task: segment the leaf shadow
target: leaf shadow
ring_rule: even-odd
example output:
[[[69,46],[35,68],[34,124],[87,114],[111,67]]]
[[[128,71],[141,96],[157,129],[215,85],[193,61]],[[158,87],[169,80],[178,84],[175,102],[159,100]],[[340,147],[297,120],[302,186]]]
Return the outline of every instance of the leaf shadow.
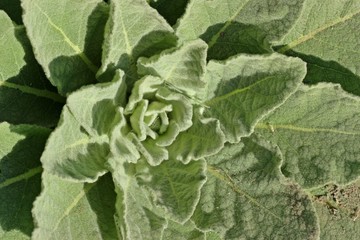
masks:
[[[307,63],[307,73],[303,82],[310,85],[316,84],[320,82],[324,82],[339,83],[344,90],[355,95],[360,96],[360,76],[358,76],[352,72],[347,68],[335,61],[326,61],[320,58],[310,55],[300,53],[293,51],[287,51],[286,55],[300,58]],[[275,48],[277,49],[281,48],[281,46]]]
[[[137,62],[138,58],[143,57],[149,58],[150,57],[159,54],[163,51],[170,48],[176,47],[177,43],[177,37],[173,33],[165,31],[158,31],[153,31],[143,36],[133,49],[131,54],[125,53],[121,55],[117,63],[114,63],[109,66],[107,66],[107,70],[100,76],[98,76],[100,82],[106,82],[111,81],[117,69],[122,69],[125,73],[125,80],[127,84],[128,89],[131,90],[133,85],[139,78],[137,71]]]
[[[86,197],[89,203],[91,208],[97,217],[97,222],[100,229],[100,234],[102,235],[102,239],[118,239],[117,232],[117,228],[114,216],[116,212],[115,206],[116,202],[116,198],[115,187],[110,172],[100,178],[95,184],[97,185],[90,190],[90,191],[86,193]],[[88,189],[87,188],[88,183],[84,183],[84,190]]]
[[[69,56],[59,56],[52,60],[49,64],[50,78],[55,86],[57,87],[60,94],[65,96],[85,85],[92,84],[97,82],[96,73],[101,64],[102,49],[102,45],[104,38],[105,25],[109,14],[109,6],[104,2],[99,2],[92,12],[89,16],[87,22],[84,49],[81,53]]]
[[[237,22],[232,22],[230,23],[221,23],[210,26],[204,33],[200,35],[201,40],[202,39],[210,45],[208,52],[207,60],[213,59],[218,60],[224,60],[230,57],[241,53],[256,54],[262,54],[271,53],[272,51],[270,44],[267,39],[267,35],[265,31],[254,25],[249,24],[245,24]],[[212,44],[213,39],[217,40]]]
[[[6,83],[13,84],[15,87],[0,86],[0,109],[4,113],[0,115],[0,121],[6,121],[13,124],[36,124],[48,127],[52,127],[55,126],[59,118],[62,107],[64,103],[57,100],[46,98],[36,95],[36,91],[46,91],[50,93],[56,95],[56,88],[53,87],[47,79],[40,65],[36,61],[30,42],[23,27],[15,27],[14,34],[18,41],[22,46],[24,53],[23,59],[26,64],[22,67],[17,75],[5,80]],[[29,89],[35,91],[33,94],[24,92],[16,87]]]
[[[34,133],[30,128],[24,128],[20,125],[10,127],[11,132],[15,132],[19,134],[24,135],[24,139],[19,141],[12,149],[10,153],[0,159],[0,227],[5,233],[15,230],[19,231],[30,237],[34,228],[33,219],[31,211],[36,197],[40,194],[41,188],[41,167],[40,158],[50,131],[45,130]],[[20,176],[31,171],[34,171],[32,176],[27,178]],[[20,177],[13,182],[12,182],[16,177]]]

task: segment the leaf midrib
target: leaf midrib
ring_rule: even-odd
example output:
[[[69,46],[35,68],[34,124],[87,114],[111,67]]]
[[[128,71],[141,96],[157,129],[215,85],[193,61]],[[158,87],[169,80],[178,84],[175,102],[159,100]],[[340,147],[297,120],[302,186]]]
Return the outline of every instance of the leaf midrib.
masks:
[[[322,26],[294,40],[285,46],[279,49],[278,52],[280,53],[284,53],[296,47],[297,46],[302,44],[310,40],[315,38],[315,36],[334,26],[345,22],[351,19],[358,14],[360,14],[360,8],[359,10],[352,13],[348,14],[341,18],[338,18],[333,21]]]
[[[46,18],[49,24],[57,31],[63,36],[64,40],[70,47],[70,48],[74,50],[75,54],[79,55],[79,56],[86,65],[92,72],[96,74],[98,70],[98,67],[94,64],[91,61],[86,55],[80,48],[80,47],[71,41],[71,40],[62,29],[53,22],[48,14],[36,3],[33,3]]]
[[[263,210],[281,222],[283,222],[282,218],[270,210],[268,209],[260,203],[253,197],[238,187],[231,178],[230,176],[213,166],[209,165],[207,167],[207,171],[213,175],[214,177],[228,185],[232,188],[234,192],[239,194],[245,197],[249,202]]]
[[[272,128],[275,132],[277,128],[278,129],[283,129],[291,131],[302,132],[313,133],[317,133],[321,132],[339,134],[346,135],[359,136],[360,132],[351,132],[328,128],[318,128],[306,127],[298,126],[290,124],[270,124],[260,123],[255,126],[255,128],[260,129],[268,129]]]
[[[25,180],[27,180],[42,172],[42,168],[40,165],[39,167],[33,168],[24,173],[11,178],[9,178],[4,181],[0,183],[0,189],[7,187],[11,185],[19,182]]]
[[[66,100],[67,99],[56,93],[46,90],[39,89],[27,86],[0,80],[0,88],[1,86],[18,90],[24,93],[25,93],[37,96],[38,97],[47,98],[59,103],[65,103]]]
[[[248,0],[240,7],[239,8],[226,22],[222,28],[215,34],[213,36],[210,40],[208,44],[208,49],[209,49],[215,45],[220,36],[220,34],[226,30],[231,24],[234,20],[241,12],[244,8],[250,1],[251,0]],[[228,0],[230,1],[232,0]]]

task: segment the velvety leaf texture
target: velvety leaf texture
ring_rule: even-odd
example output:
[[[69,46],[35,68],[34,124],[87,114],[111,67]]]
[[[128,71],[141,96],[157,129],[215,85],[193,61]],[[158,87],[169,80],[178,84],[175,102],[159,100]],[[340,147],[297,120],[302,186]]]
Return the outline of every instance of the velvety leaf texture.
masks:
[[[59,125],[51,135],[41,159],[44,167],[51,173],[62,177],[79,181],[95,181],[99,176],[104,174],[107,170],[104,165],[110,150],[108,133],[109,135],[118,118],[116,114],[115,105],[115,101],[119,92],[124,91],[121,79],[121,75],[117,75],[112,83],[103,83],[84,87],[71,95],[68,99],[67,103],[63,110]]]
[[[53,175],[45,171],[42,175],[43,190],[39,198],[35,201],[33,212],[37,225],[32,235],[33,239],[104,239],[117,239],[118,236],[113,215],[115,211],[115,197],[114,186],[110,176],[106,175],[101,178],[95,183],[88,184],[69,182]]]
[[[356,179],[360,173],[359,151],[360,127],[359,121],[360,117],[360,101],[359,97],[348,94],[341,89],[339,85],[327,84],[323,83],[311,87],[303,86],[282,105],[260,123],[256,127],[256,132],[260,133],[269,140],[278,145],[284,157],[284,163],[282,167],[282,172],[288,177],[294,179],[304,187],[309,188],[321,185],[331,181],[344,184]]]
[[[66,100],[54,92],[35,60],[30,44],[23,27],[15,27],[8,16],[4,12],[0,11],[0,53],[1,57],[0,62],[0,121],[6,121],[10,123],[17,124],[25,123],[28,124],[36,124],[51,127],[56,125],[62,105]]]
[[[110,2],[110,16],[106,26],[102,58],[102,66],[98,74],[102,74],[106,72],[119,68],[125,71],[132,81],[136,80],[136,69],[135,67],[137,58],[141,56],[149,57],[165,49],[176,45],[176,38],[172,35],[173,30],[167,22],[154,9],[149,6],[145,0],[115,0]]]
[[[195,39],[207,31],[208,28],[217,24],[222,24],[221,28],[213,32],[211,38],[208,43],[210,49],[217,41],[221,41],[220,37],[223,32],[234,22],[253,25],[261,28],[268,35],[268,39],[274,41],[279,40],[284,35],[297,19],[301,9],[304,0],[282,0],[278,1],[268,0],[234,0],[230,1],[215,0],[211,1],[205,0],[190,0],[185,13],[176,26],[176,32],[181,40],[188,40]]]
[[[192,218],[196,225],[203,230],[212,230],[221,236],[221,239],[318,239],[319,231],[317,223],[317,218],[309,197],[295,184],[284,179],[280,172],[281,156],[279,151],[265,140],[252,135],[252,138],[244,138],[241,144],[225,146],[218,155],[207,158],[207,181],[202,189],[199,203]]]
[[[101,46],[103,39],[104,24],[108,15],[108,6],[100,0],[80,1],[67,0],[63,1],[52,1],[50,5],[48,0],[25,0],[21,2],[24,10],[23,20],[37,59],[42,66],[47,76],[54,86],[56,86],[61,94],[65,95],[73,91],[86,84],[92,83],[96,82],[95,75],[100,65],[101,51]]]
[[[60,0],[1,0],[0,5],[0,240],[46,239],[73,240],[227,240],[354,240],[359,238],[360,204],[360,30],[360,0]]]
[[[360,35],[358,28],[360,21],[360,1],[356,0],[352,1],[337,1],[327,0],[323,1],[319,0],[315,1],[310,0],[306,0],[304,4],[303,10],[299,18],[282,42],[285,46],[278,51],[285,53],[290,50],[304,54],[318,57],[325,61],[335,61],[355,74],[360,75],[360,61],[357,56],[360,45],[359,40]]]
[[[222,130],[223,130],[228,141],[234,143],[239,141],[241,137],[250,135],[255,125],[262,117],[281,104],[296,90],[305,75],[306,70],[305,65],[300,59],[286,57],[276,54],[268,56],[260,56],[240,55],[223,62],[215,61],[210,61],[207,67],[207,72],[205,78],[209,86],[207,92],[205,104],[208,108],[205,108],[204,116],[212,117],[220,120]]]
[[[47,138],[50,132],[49,129],[27,125],[12,125],[5,122],[0,123],[0,217],[0,238],[5,240],[9,239],[29,239],[34,228],[33,218],[31,214],[31,210],[36,196],[40,193],[41,187],[41,180],[40,178],[42,170],[40,162],[40,157],[44,147]]]

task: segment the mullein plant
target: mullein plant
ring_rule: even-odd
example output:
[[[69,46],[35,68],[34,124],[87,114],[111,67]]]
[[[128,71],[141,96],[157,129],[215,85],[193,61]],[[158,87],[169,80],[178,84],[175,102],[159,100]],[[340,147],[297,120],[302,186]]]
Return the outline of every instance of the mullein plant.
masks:
[[[324,1],[299,0],[295,1],[255,0],[226,2],[218,0],[183,0],[176,3],[183,8],[175,9],[169,0],[149,1],[145,0],[75,1],[21,0],[21,20],[13,17],[14,9],[0,10],[0,169],[0,239],[240,239],[341,239],[357,239],[359,226],[360,184],[357,180],[360,173],[360,84],[359,78],[360,60],[355,56],[358,44],[360,1],[345,2],[332,0]]]

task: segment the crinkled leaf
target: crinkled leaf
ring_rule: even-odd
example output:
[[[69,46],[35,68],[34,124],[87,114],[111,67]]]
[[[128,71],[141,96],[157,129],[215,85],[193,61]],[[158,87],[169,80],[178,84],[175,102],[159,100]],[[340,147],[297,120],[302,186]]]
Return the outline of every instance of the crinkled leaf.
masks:
[[[12,125],[5,122],[0,124],[0,217],[0,238],[5,240],[9,239],[30,239],[31,233],[34,227],[33,220],[31,213],[33,202],[41,190],[40,175],[42,171],[40,161],[40,157],[44,147],[47,138],[50,132],[49,129],[28,125]]]
[[[324,61],[334,61],[347,68],[352,72],[360,76],[360,60],[357,56],[359,47],[359,40],[358,27],[360,23],[360,1],[356,0],[354,1],[306,0],[304,4],[304,8],[297,22],[281,42],[286,45],[278,50],[284,54],[290,50],[303,54],[314,56],[320,58]],[[332,71],[334,68],[332,67],[328,70]]]
[[[23,27],[15,27],[8,16],[4,12],[0,11],[0,55],[2,56],[0,60],[0,121],[5,121],[15,124],[25,123],[30,124],[36,124],[50,127],[56,125],[64,99],[56,93],[53,90],[42,72],[41,68],[35,60],[30,44]]]
[[[94,181],[101,175],[107,171],[104,165],[110,150],[109,143],[109,135],[119,118],[116,111],[115,102],[116,97],[125,90],[119,74],[112,83],[103,83],[85,87],[72,94],[68,99],[67,104],[64,108],[62,114],[58,127],[51,135],[41,159],[45,169],[52,173],[64,178],[83,181]]]
[[[302,8],[303,0],[281,0],[277,1],[269,0],[234,0],[230,1],[214,0],[210,1],[206,0],[191,0],[188,5],[185,14],[178,22],[176,32],[181,40],[191,40],[197,38],[208,30],[208,28],[217,24],[222,24],[222,27],[213,32],[210,40],[208,41],[210,49],[216,43],[221,41],[222,32],[226,31],[229,26],[233,23],[250,24],[260,28],[267,33],[268,39],[273,41],[278,40],[288,31],[297,19]]]
[[[193,161],[186,165],[181,162],[174,159],[170,159],[163,162],[158,166],[153,167],[147,164],[143,164],[139,163],[136,165],[137,169],[136,176],[140,186],[144,186],[151,191],[152,198],[156,205],[166,209],[168,217],[173,220],[184,224],[191,216],[198,202],[200,195],[200,190],[206,180],[205,172],[206,165],[205,161],[201,160],[197,161]]]
[[[179,134],[173,143],[168,148],[170,158],[176,159],[186,163],[194,159],[199,159],[217,153],[224,146],[225,138],[224,134],[220,128],[220,124],[218,120],[213,118],[205,118],[199,113],[194,114],[193,125],[187,130]]]
[[[178,49],[174,50],[166,51],[160,55],[155,56],[149,59],[141,59],[138,63],[138,71],[140,75],[153,75],[161,77],[165,82],[176,89],[181,91],[190,96],[193,96],[203,89],[207,84],[202,80],[205,71],[206,63],[206,58],[207,44],[201,40],[194,40],[186,43]]]
[[[347,186],[341,187],[334,185],[327,185],[325,190],[323,193],[314,195],[314,203],[320,224],[320,239],[332,239],[336,240],[357,239],[360,234],[360,201],[359,203],[360,195],[360,181],[357,181]]]
[[[304,62],[296,58],[290,58],[277,54],[273,54],[269,56],[260,56],[240,55],[224,62],[210,61],[207,68],[207,72],[205,78],[209,83],[208,92],[204,104],[208,106],[205,110],[204,115],[215,118],[220,120],[221,127],[228,141],[233,143],[239,141],[241,137],[250,135],[253,131],[255,124],[268,113],[280,105],[296,90],[303,79],[306,71]]]
[[[24,10],[23,20],[37,59],[42,66],[46,75],[54,86],[58,88],[59,92],[63,95],[67,94],[86,84],[96,82],[95,75],[100,64],[104,27],[108,14],[108,6],[100,0],[78,1],[67,0],[61,1],[35,0],[25,0],[21,2]]]
[[[45,171],[42,176],[43,190],[39,198],[35,201],[33,212],[36,222],[36,227],[31,238],[36,239],[114,239],[118,239],[117,230],[113,216],[115,211],[115,198],[114,185],[110,175],[106,175],[102,177],[95,183],[88,184],[68,182]]]
[[[111,168],[116,187],[117,196],[116,207],[116,218],[122,239],[134,239],[155,240],[160,239],[163,231],[167,223],[166,219],[162,216],[163,212],[155,207],[150,201],[145,190],[139,187],[134,177],[126,174],[125,171],[125,166],[116,162],[118,161],[112,161],[110,164],[116,163]]]
[[[323,83],[312,87],[303,86],[280,107],[256,126],[256,132],[260,133],[268,139],[279,146],[284,156],[284,164],[282,168],[283,173],[288,177],[294,179],[301,185],[308,188],[324,184],[331,181],[343,184],[356,179],[360,173],[360,161],[358,157],[360,150],[359,146],[360,134],[360,99],[345,92],[337,85]]]
[[[218,233],[222,239],[314,239],[318,239],[319,232],[317,218],[309,198],[298,186],[284,179],[280,172],[281,156],[278,150],[268,142],[255,136],[248,138],[243,138],[240,143],[226,146],[217,155],[206,158],[208,164],[207,171],[207,181],[203,187],[200,200],[192,219],[201,230],[212,230]]]
[[[108,71],[113,71],[118,68],[120,68],[125,71],[127,75],[132,81],[136,80],[136,59],[141,56],[149,57],[165,49],[176,45],[176,37],[172,34],[173,30],[159,14],[147,4],[146,0],[113,0],[110,4],[110,16],[106,26],[104,43],[103,47],[102,66],[98,74],[102,74]]]

